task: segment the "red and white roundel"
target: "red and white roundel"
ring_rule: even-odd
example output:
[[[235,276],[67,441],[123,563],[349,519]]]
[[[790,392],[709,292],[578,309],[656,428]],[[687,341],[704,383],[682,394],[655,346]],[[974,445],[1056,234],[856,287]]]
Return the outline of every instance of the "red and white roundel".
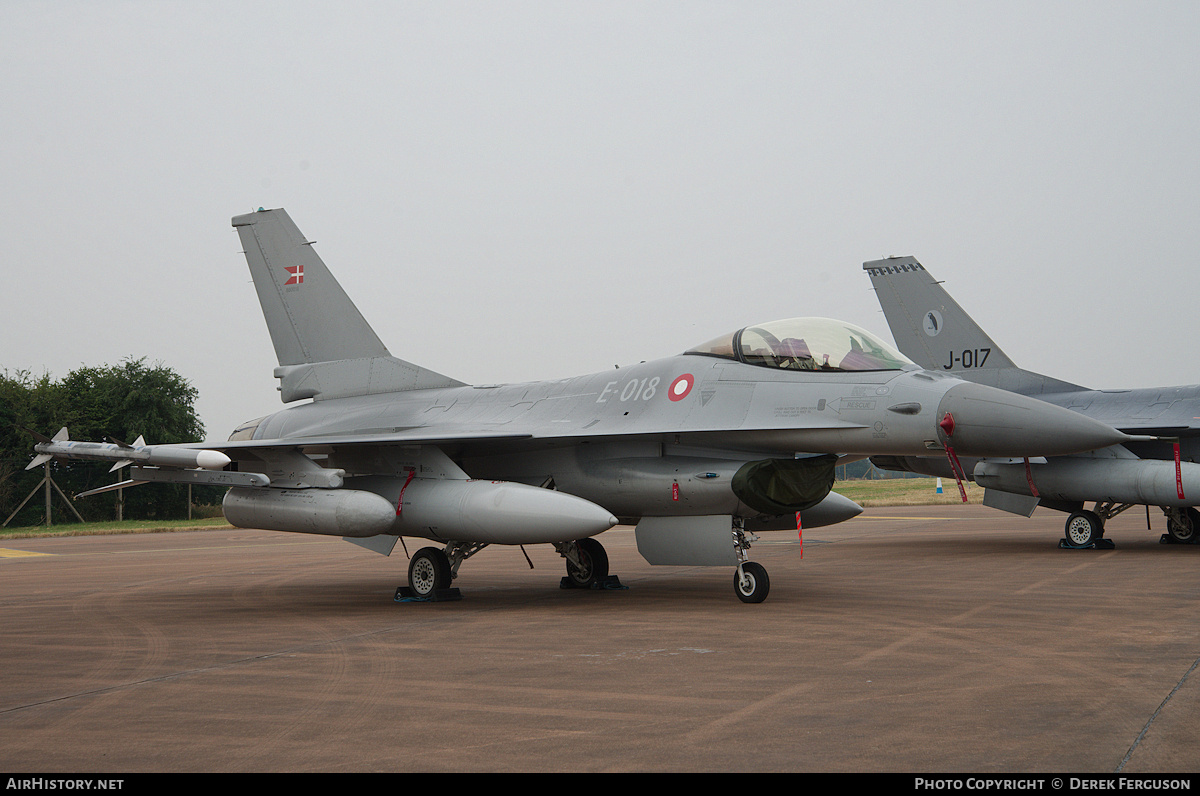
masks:
[[[671,401],[680,401],[688,395],[694,384],[694,376],[691,374],[683,374],[674,380],[671,384],[668,390],[668,396]]]

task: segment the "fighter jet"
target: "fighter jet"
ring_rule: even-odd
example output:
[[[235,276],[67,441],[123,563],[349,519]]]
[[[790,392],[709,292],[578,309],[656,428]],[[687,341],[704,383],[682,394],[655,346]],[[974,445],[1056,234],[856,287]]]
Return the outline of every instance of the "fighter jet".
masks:
[[[284,210],[262,210],[234,218],[277,357],[281,397],[290,407],[243,424],[224,442],[180,446],[214,451],[232,459],[220,470],[134,463],[129,482],[173,480],[231,486],[222,503],[225,516],[234,526],[340,536],[388,556],[402,536],[433,541],[410,557],[408,596],[434,600],[448,593],[463,561],[488,545],[552,544],[567,563],[563,586],[590,588],[612,582],[603,545],[593,537],[620,523],[634,524],[638,550],[652,565],[733,565],[735,592],[743,602],[762,602],[770,588],[766,570],[747,556],[755,532],[839,522],[859,513],[859,506],[831,491],[838,456],[911,455],[947,450],[966,456],[1053,456],[1112,445],[1128,437],[1103,423],[1045,402],[916,367],[879,338],[852,324],[821,318],[797,318],[744,327],[667,358],[600,373],[545,382],[473,386],[392,356]],[[88,456],[130,459],[128,450],[92,447]],[[61,441],[57,449],[34,447],[40,455],[69,455],[74,448]]]
[[[1068,513],[1063,546],[1092,547],[1102,542],[1106,520],[1136,505],[1160,506],[1166,517],[1166,541],[1195,543],[1200,536],[1200,422],[1200,385],[1133,389],[1090,389],[1018,368],[914,257],[899,257],[864,263],[899,350],[921,366],[1038,399],[1101,421],[1133,436],[1129,441],[1102,449],[1062,457],[1019,459],[963,459],[966,476],[985,487],[984,504],[1029,517],[1038,505]],[[946,457],[873,456],[876,466],[952,478],[955,471]],[[1084,502],[1094,502],[1094,509],[1085,510]]]

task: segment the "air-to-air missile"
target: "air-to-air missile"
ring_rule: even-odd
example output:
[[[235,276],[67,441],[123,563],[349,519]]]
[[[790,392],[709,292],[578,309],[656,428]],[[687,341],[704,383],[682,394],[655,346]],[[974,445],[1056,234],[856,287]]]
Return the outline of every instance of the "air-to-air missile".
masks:
[[[32,469],[54,458],[93,461],[114,462],[111,472],[131,464],[180,468],[200,468],[210,470],[220,470],[230,463],[231,459],[220,451],[203,449],[193,449],[170,445],[146,445],[141,435],[131,446],[120,442],[100,443],[69,440],[68,428],[64,427],[50,439],[31,431],[38,440],[34,447],[36,455],[25,469]]]

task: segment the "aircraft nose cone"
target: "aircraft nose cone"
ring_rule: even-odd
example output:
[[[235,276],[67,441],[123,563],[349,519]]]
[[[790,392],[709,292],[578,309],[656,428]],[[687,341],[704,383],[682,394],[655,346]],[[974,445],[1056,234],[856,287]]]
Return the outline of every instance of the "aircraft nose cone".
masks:
[[[1126,435],[1103,423],[1067,409],[1025,396],[973,383],[962,383],[945,392],[937,410],[938,436],[941,443],[951,445],[957,454],[982,457],[1022,457],[1063,455],[1102,448],[1128,440]]]

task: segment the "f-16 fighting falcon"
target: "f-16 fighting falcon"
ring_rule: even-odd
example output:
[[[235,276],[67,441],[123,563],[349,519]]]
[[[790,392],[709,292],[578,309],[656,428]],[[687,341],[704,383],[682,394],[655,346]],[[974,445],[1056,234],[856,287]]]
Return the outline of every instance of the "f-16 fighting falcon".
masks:
[[[665,359],[608,372],[546,382],[472,386],[392,356],[285,211],[277,208],[233,217],[276,352],[282,401],[293,406],[241,425],[226,442],[177,445],[158,451],[70,447],[66,437],[34,446],[38,454],[131,460],[130,484],[154,480],[228,485],[223,511],[234,526],[339,536],[388,556],[403,535],[432,541],[410,557],[409,588],[418,599],[446,596],[464,560],[488,545],[552,544],[566,561],[565,586],[588,587],[611,582],[605,550],[595,537],[621,522],[634,524],[638,550],[651,564],[732,566],[736,594],[743,602],[762,602],[769,590],[768,573],[746,555],[756,531],[817,526],[852,518],[861,508],[831,490],[839,457],[916,456],[936,451],[955,456],[1050,457],[1105,447],[1128,439],[1109,425],[1059,406],[915,366],[888,345],[857,326],[827,319],[797,318],[747,326]],[[232,460],[220,470],[220,458],[175,465],[180,448],[209,451]]]
[[[1165,541],[1194,544],[1200,534],[1200,426],[1200,385],[1131,389],[1089,389],[1018,368],[914,257],[901,257],[864,263],[899,349],[920,365],[976,382],[1027,395],[1109,424],[1137,438],[1104,449],[1053,458],[962,460],[966,474],[985,489],[984,504],[1029,517],[1038,505],[1068,513],[1064,545],[1078,547],[1097,545],[1103,538],[1105,520],[1135,505],[1159,506],[1167,517]],[[888,455],[871,459],[879,467],[943,476],[953,475],[947,459]],[[1096,502],[1092,511],[1084,508],[1085,500]]]

